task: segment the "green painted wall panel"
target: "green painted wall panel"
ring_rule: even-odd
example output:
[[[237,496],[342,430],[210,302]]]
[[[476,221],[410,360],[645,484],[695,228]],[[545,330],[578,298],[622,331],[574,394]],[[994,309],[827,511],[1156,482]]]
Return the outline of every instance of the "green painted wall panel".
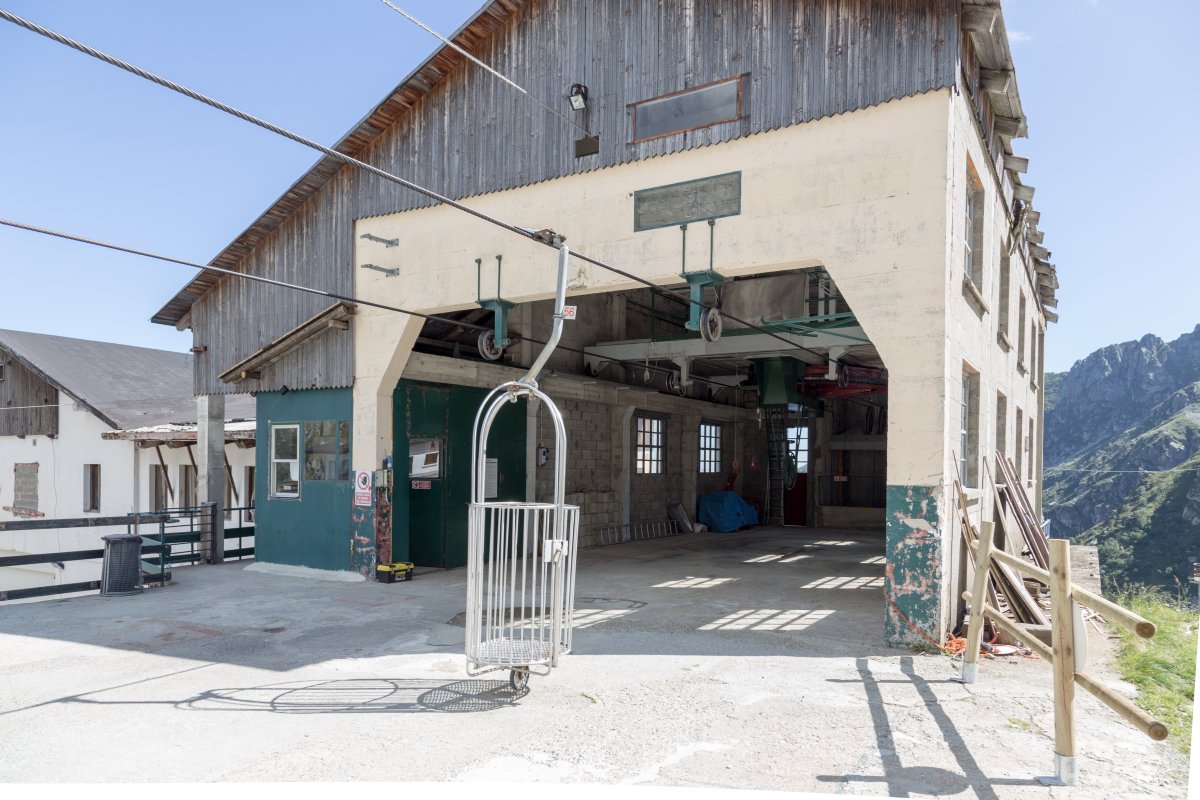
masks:
[[[885,590],[889,599],[885,613],[885,640],[890,645],[929,645],[927,641],[908,624],[904,619],[936,641],[941,641],[943,633],[940,629],[940,602],[943,579],[943,545],[938,506],[941,487],[889,485],[886,492],[886,553]]]
[[[300,423],[303,440],[303,423],[310,420],[350,420],[352,416],[352,394],[350,388],[279,393],[261,393],[256,396],[257,429],[256,468],[256,560],[331,570],[352,570],[352,545],[351,516],[353,493],[352,481],[310,481],[301,479],[300,497],[296,499],[271,499],[269,485],[271,449],[270,428],[272,423]]]
[[[400,381],[394,394],[394,466],[396,471],[393,505],[393,558],[428,566],[456,567],[466,565],[468,512],[471,475],[471,437],[475,416],[488,391],[481,389]],[[503,407],[493,426],[487,454],[499,460],[498,499],[520,500],[525,498],[525,468],[526,406],[524,401]],[[408,446],[411,438],[440,438],[443,443],[442,477],[438,480],[430,479],[430,489],[413,489],[408,472]]]

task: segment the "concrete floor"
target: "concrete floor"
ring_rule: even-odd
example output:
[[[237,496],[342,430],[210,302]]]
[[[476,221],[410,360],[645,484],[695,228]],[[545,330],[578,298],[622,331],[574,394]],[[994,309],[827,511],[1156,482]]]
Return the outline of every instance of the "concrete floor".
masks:
[[[1141,737],[1088,695],[1079,696],[1080,787],[1048,789],[1033,782],[1052,768],[1051,681],[1046,664],[1030,659],[984,661],[979,684],[957,684],[957,662],[882,646],[882,541],[880,535],[803,529],[760,529],[736,534],[704,534],[583,551],[578,580],[576,649],[550,677],[535,677],[523,696],[508,691],[506,672],[466,679],[462,650],[465,571],[422,574],[409,584],[336,583],[245,572],[243,563],[177,570],[175,586],[127,598],[87,597],[0,609],[0,781],[44,782],[258,780],[543,781],[775,789],[885,796],[940,795],[971,797],[1184,797],[1187,763],[1168,746]]]

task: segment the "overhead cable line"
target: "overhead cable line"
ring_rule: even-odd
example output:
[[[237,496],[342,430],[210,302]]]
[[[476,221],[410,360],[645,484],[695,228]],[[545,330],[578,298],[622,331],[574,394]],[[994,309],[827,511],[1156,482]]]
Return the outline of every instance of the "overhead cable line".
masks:
[[[1067,468],[1065,467],[1053,467],[1045,470],[1046,475],[1056,472],[1090,473],[1095,474],[1161,474],[1191,472],[1200,472],[1200,468],[1185,468],[1181,467],[1164,469],[1130,469],[1120,470],[1098,469]]]
[[[592,135],[588,129],[536,97],[502,73],[468,52],[466,50],[427,26],[408,12],[387,0],[380,0],[386,5],[472,62],[521,93],[533,102],[570,125],[580,130],[587,136]]]
[[[431,199],[534,242],[554,248],[552,241],[537,232],[510,224],[432,190],[292,132],[195,91],[11,13],[0,7],[0,18],[142,78],[312,149],[341,162],[355,166],[385,180],[395,183]],[[682,304],[707,308],[704,303],[662,288],[646,279],[573,250],[573,257],[645,286],[660,294]],[[799,344],[772,330],[722,312],[723,317],[783,342],[790,348],[806,352],[824,360],[828,355]],[[839,362],[847,365],[871,368],[842,358]]]
[[[452,318],[424,313],[359,298],[218,267],[197,263],[57,231],[0,218],[0,225],[156,260],[196,269],[317,295],[348,303],[368,306],[430,321],[434,321],[483,332],[492,332],[493,328]],[[642,362],[605,357],[605,361],[673,375],[674,370]],[[699,376],[691,376],[695,380],[726,388],[731,388],[726,384]],[[586,351],[559,344],[558,349],[586,356]],[[521,336],[522,341],[543,345],[545,341]]]

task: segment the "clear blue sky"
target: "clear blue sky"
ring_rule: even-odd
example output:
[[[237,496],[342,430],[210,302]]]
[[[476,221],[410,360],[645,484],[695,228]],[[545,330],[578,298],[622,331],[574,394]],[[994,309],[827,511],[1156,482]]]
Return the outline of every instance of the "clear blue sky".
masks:
[[[1187,54],[1200,14],[1192,1],[1006,0],[1004,8],[1032,138],[1016,142],[1017,154],[1028,155],[1047,244],[1059,269],[1061,322],[1047,336],[1047,369],[1062,370],[1098,347],[1152,333],[1170,340],[1200,323],[1200,280],[1193,231],[1200,223],[1194,139],[1200,119]],[[0,21],[0,216],[206,264],[317,159],[316,153]],[[0,4],[16,13],[324,143],[333,143],[436,47],[437,42],[376,0],[227,2],[0,0]],[[193,273],[184,269],[2,228],[0,232],[0,327],[184,350],[191,336],[147,321]],[[404,0],[403,6],[442,33],[452,32],[483,0]]]

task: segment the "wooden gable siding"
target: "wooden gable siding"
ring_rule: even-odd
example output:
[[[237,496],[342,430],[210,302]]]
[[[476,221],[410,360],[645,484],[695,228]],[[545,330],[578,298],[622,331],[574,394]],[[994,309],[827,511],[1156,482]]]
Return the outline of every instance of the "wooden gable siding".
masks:
[[[15,358],[11,352],[0,348],[0,402],[0,436],[57,435],[59,429],[58,390],[36,374]]]
[[[582,134],[478,67],[449,61],[443,79],[412,95],[412,107],[355,153],[360,159],[452,197],[463,198],[665,154],[833,115],[954,84],[958,53],[958,0],[717,0],[682,2],[647,0],[536,0],[525,4],[474,53],[543,100],[570,114],[566,90],[575,81],[589,86],[589,110],[573,115],[600,136],[600,154],[576,160],[573,141]],[[328,333],[262,370],[261,379],[223,385],[216,376],[329,304],[318,297],[224,278],[191,307],[196,344],[209,348],[196,359],[196,391],[200,394],[352,385],[352,333]],[[344,293],[353,291],[353,220],[429,205],[425,197],[344,166],[261,237],[238,267],[262,275]],[[745,117],[736,121],[631,145],[630,105],[635,102],[736,75],[747,75]]]

